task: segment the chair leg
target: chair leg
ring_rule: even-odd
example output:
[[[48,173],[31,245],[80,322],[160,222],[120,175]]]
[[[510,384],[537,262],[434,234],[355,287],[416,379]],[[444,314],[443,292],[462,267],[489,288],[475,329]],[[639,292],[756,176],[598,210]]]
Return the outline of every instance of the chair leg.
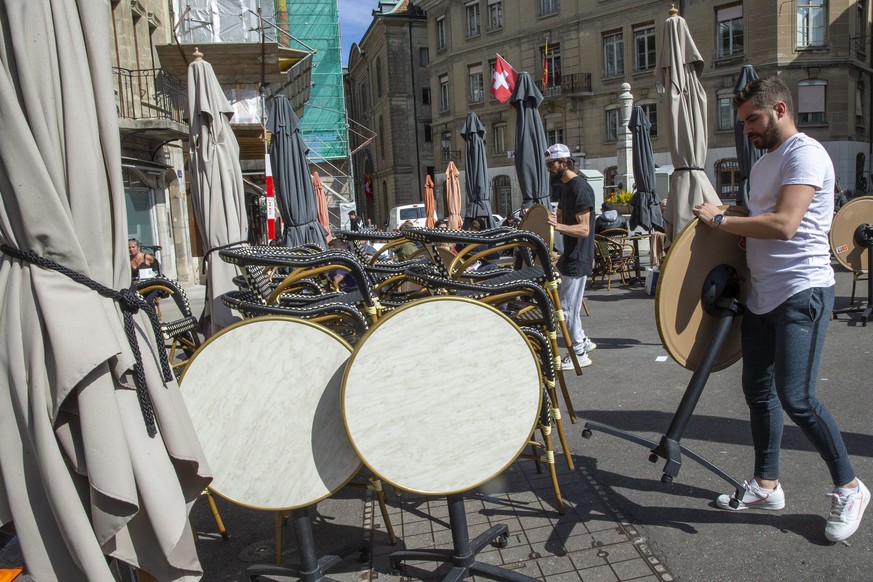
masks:
[[[386,526],[386,531],[391,545],[395,545],[398,540],[387,510],[386,499],[381,480],[374,477],[370,477],[369,480],[370,485],[367,487],[375,492],[380,511]]]
[[[220,534],[224,540],[228,540],[229,536],[218,509],[211,491],[207,488],[204,492],[206,496],[215,522]]]
[[[582,304],[583,309],[585,312],[586,316],[590,316],[590,312],[588,304],[586,299],[584,298],[583,297]]]
[[[550,400],[552,404],[550,408],[550,416],[557,430],[558,435],[567,463],[569,469],[574,471],[574,464],[571,451],[564,431],[562,417],[557,402],[558,402],[555,387],[555,382],[551,380],[546,380],[546,387]]]
[[[540,424],[540,429],[544,442],[546,454],[546,460],[549,470],[556,501],[557,508],[560,514],[564,515],[566,511],[559,484],[555,465],[554,452],[551,436],[551,426]]]

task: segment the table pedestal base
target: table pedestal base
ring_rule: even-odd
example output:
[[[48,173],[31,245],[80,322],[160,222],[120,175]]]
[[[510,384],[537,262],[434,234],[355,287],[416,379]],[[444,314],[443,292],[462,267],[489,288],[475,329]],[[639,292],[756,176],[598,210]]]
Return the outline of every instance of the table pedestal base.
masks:
[[[246,573],[250,581],[259,581],[263,579],[268,579],[272,575],[286,577],[290,575],[297,575],[302,582],[336,582],[323,574],[350,556],[356,553],[360,553],[362,562],[368,560],[369,543],[363,540],[345,547],[334,553],[318,558],[316,554],[311,522],[308,508],[293,510],[292,517],[297,537],[298,550],[301,557],[301,562],[298,566],[290,568],[278,565],[255,565],[248,568]]]
[[[406,560],[424,560],[450,563],[454,566],[444,578],[444,582],[461,580],[471,575],[475,575],[486,579],[511,582],[533,582],[537,579],[513,571],[476,561],[474,557],[493,541],[497,541],[499,547],[506,547],[508,540],[508,527],[504,524],[493,526],[471,541],[469,537],[463,495],[456,494],[447,496],[450,523],[453,541],[453,550],[400,550],[390,554],[390,563],[393,573],[400,573],[401,569],[400,562]]]

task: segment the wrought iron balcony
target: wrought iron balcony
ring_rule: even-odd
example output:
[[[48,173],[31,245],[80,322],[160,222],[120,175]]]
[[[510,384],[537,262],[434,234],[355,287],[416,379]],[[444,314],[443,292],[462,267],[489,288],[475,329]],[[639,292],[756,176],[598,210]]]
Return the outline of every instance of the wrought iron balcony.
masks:
[[[572,74],[556,74],[557,79],[554,84],[544,88],[541,81],[536,81],[536,85],[540,90],[545,98],[561,96],[573,96],[588,95],[592,94],[591,73],[574,73]]]
[[[186,123],[183,118],[187,102],[187,95],[185,84],[178,78],[161,69],[132,70],[113,67],[113,76],[115,88],[117,110],[119,118],[134,120],[171,120],[182,124]]]

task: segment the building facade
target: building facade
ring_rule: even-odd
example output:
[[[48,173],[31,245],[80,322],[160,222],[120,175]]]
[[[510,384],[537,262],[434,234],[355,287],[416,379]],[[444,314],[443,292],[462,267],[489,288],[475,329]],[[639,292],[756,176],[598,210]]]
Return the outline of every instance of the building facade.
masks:
[[[428,45],[427,22],[424,12],[406,0],[394,2],[381,2],[373,12],[373,21],[360,41],[352,46],[345,81],[347,105],[350,119],[350,143],[354,168],[356,200],[359,213],[379,227],[386,225],[390,208],[399,205],[422,202],[426,175],[434,176],[435,166],[433,143],[435,138],[431,123],[431,91],[428,68],[430,53]]]
[[[156,45],[170,43],[173,24],[168,2],[164,0],[113,0],[110,4],[113,37],[112,60],[122,153],[122,162],[128,222],[128,237],[140,240],[143,244],[162,247],[154,252],[160,262],[163,274],[184,283],[193,282],[196,275],[192,259],[190,219],[184,181],[185,163],[181,140],[188,138],[188,125],[183,119],[187,97],[183,81],[161,68],[156,56]]]
[[[545,98],[540,109],[549,143],[566,143],[587,168],[604,173],[606,188],[629,190],[616,167],[623,122],[619,97],[623,83],[630,83],[635,105],[642,105],[653,124],[652,139],[656,164],[667,168],[671,162],[666,142],[658,135],[664,104],[654,76],[661,32],[670,5],[664,2],[648,0],[533,0],[527,3],[504,0],[418,0],[413,3],[427,13],[430,88],[433,99],[434,156],[443,161],[464,148],[459,134],[467,111],[475,111],[486,126],[493,210],[504,215],[522,203],[513,164],[515,109],[494,99],[489,92],[491,73],[498,53],[518,71],[527,71],[538,81]],[[824,144],[833,159],[842,188],[866,192],[870,168],[872,91],[869,0],[767,0],[721,1],[686,0],[677,4],[706,63],[701,79],[707,94],[708,140],[707,174],[725,202],[734,198],[738,183],[730,99],[742,65],[752,64],[759,76],[779,75],[793,90],[798,127]]]

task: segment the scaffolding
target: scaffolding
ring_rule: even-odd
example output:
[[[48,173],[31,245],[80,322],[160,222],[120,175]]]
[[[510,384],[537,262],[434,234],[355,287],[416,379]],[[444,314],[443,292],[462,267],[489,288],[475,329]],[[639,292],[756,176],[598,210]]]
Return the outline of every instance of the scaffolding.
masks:
[[[353,200],[349,140],[349,129],[345,106],[337,0],[295,0],[291,2],[267,0],[173,0],[173,6],[178,22],[176,32],[179,42],[185,44],[222,42],[247,43],[277,42],[283,47],[311,52],[311,84],[300,121],[300,132],[309,149],[308,156],[312,170],[317,170],[322,177],[333,224],[342,224],[342,217]],[[274,84],[267,87],[234,86],[224,88],[236,112],[234,119],[265,126],[268,109],[266,100],[281,89]],[[359,128],[356,133],[367,133],[366,128]]]

